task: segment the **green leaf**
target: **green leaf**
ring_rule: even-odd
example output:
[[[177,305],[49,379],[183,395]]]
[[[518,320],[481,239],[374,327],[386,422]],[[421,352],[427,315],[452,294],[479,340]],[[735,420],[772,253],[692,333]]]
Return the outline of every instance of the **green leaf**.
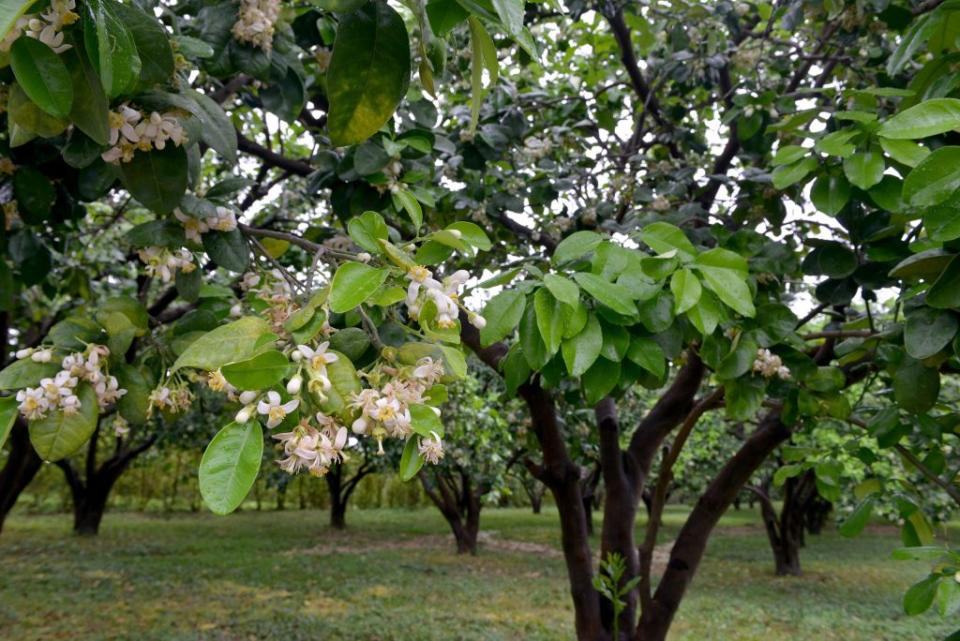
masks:
[[[892,140],[885,138],[880,138],[880,144],[883,150],[894,160],[910,167],[914,167],[929,155],[930,150],[923,146],[908,140]]]
[[[240,505],[254,484],[260,468],[263,450],[263,434],[259,421],[250,420],[244,424],[231,423],[222,428],[207,446],[199,465],[199,489],[206,504],[215,514],[222,515],[230,513]]]
[[[802,268],[805,274],[812,275],[824,275],[834,278],[844,278],[854,273],[859,264],[856,254],[842,243],[834,241],[826,241],[814,248],[804,259],[802,263]]]
[[[908,354],[915,359],[922,360],[935,355],[948,346],[960,328],[960,324],[955,314],[949,311],[933,309],[928,307],[921,307],[907,314],[904,330],[904,343]]]
[[[815,149],[822,153],[843,158],[850,156],[856,151],[856,146],[850,141],[860,133],[859,129],[855,127],[850,127],[829,133],[815,143]]]
[[[426,6],[426,10],[430,25],[434,33],[438,36],[442,38],[444,37],[459,25],[466,21],[470,14],[467,10],[462,7],[456,0],[430,0]]]
[[[603,345],[603,334],[601,326],[595,314],[590,313],[585,326],[579,333],[563,342],[561,351],[564,362],[570,375],[575,378],[583,375],[593,364],[599,356]]]
[[[548,353],[552,355],[559,349],[564,328],[563,315],[561,308],[562,303],[555,298],[547,288],[539,288],[534,296],[534,304],[538,328]]]
[[[939,372],[934,368],[927,368],[922,362],[906,356],[894,373],[893,380],[894,397],[898,405],[905,410],[914,414],[922,414],[934,406],[939,395],[940,385]]]
[[[563,276],[555,274],[546,274],[543,279],[544,284],[553,296],[560,301],[568,305],[575,306],[579,304],[579,297],[580,291],[578,286],[571,280]]]
[[[31,224],[40,224],[44,222],[50,217],[52,209],[57,197],[56,189],[52,182],[43,173],[31,166],[18,167],[13,177],[13,188],[19,211],[24,220]]]
[[[808,157],[791,164],[777,167],[771,174],[772,183],[775,188],[779,190],[784,189],[801,181],[811,172],[817,169],[819,164],[815,157]]]
[[[772,165],[777,166],[791,164],[810,154],[810,149],[795,145],[787,145],[779,148],[771,160]]]
[[[615,312],[625,316],[631,316],[637,313],[636,307],[630,296],[629,292],[624,286],[609,282],[597,275],[585,272],[577,272],[573,276],[577,283],[595,299]]]
[[[219,266],[234,272],[243,273],[247,268],[250,261],[250,250],[246,239],[239,228],[226,232],[211,230],[202,235],[203,246],[212,261]]]
[[[183,367],[190,367],[209,371],[213,371],[228,363],[242,361],[251,357],[258,351],[257,344],[258,339],[272,330],[268,322],[258,317],[248,316],[219,327],[201,336],[187,347],[180,355],[171,369],[171,373]]]
[[[355,144],[366,140],[390,119],[404,95],[410,74],[410,50],[407,32],[401,16],[385,2],[374,1],[343,17],[339,26],[327,75],[327,95],[330,104],[328,126],[331,142],[336,146]]]
[[[933,98],[920,103],[895,115],[884,123],[877,132],[878,136],[889,139],[906,139],[910,140],[928,137],[960,128],[960,100],[953,98]]]
[[[508,33],[515,36],[523,31],[524,23],[524,0],[492,0],[492,4]]]
[[[926,301],[929,306],[941,309],[960,309],[960,258],[954,256],[935,281],[927,294]]]
[[[122,417],[133,425],[141,425],[147,422],[149,415],[150,394],[154,386],[154,382],[149,373],[142,369],[130,365],[124,364],[111,370],[118,380],[120,387],[127,390],[126,394],[117,401],[117,408]]]
[[[74,391],[81,403],[79,410],[73,414],[66,414],[60,410],[49,412],[45,418],[28,423],[30,439],[36,451],[44,460],[52,462],[68,457],[80,449],[91,437],[97,426],[99,409],[95,392],[87,382],[81,382]]]
[[[665,254],[675,250],[678,256],[685,262],[692,261],[698,252],[680,228],[665,222],[655,222],[644,227],[641,232],[641,240],[659,254]]]
[[[269,388],[279,383],[284,379],[289,367],[289,362],[286,356],[277,350],[273,349],[256,355],[249,359],[222,365],[221,370],[224,377],[233,385],[241,390],[261,390]]]
[[[357,262],[345,262],[337,270],[331,282],[331,289],[329,298],[331,310],[336,313],[344,313],[353,309],[375,294],[389,274],[389,270],[376,268]]]
[[[13,28],[18,20],[37,0],[4,0],[0,5],[0,39],[4,38]]]
[[[480,21],[476,16],[471,15],[468,19],[471,51],[471,115],[469,131],[475,132],[482,102],[489,88],[496,85],[499,74],[499,65],[495,43]],[[483,69],[488,70],[489,78],[489,85],[485,88],[483,82]]]
[[[167,214],[177,207],[186,191],[188,183],[188,162],[185,148],[168,144],[163,150],[137,151],[130,162],[121,163],[120,172],[124,185],[134,198],[146,207],[160,214]]]
[[[938,242],[946,242],[960,238],[960,216],[957,216],[957,212],[960,208],[960,191],[953,194],[948,200],[938,205],[928,208],[923,214],[923,221],[924,229],[931,240]]]
[[[323,391],[325,397],[320,404],[322,410],[328,414],[340,414],[344,417],[348,417],[350,410],[349,405],[352,395],[360,392],[361,384],[356,369],[352,362],[344,355],[331,350],[330,352],[338,356],[338,360],[328,364],[326,368],[326,374],[331,384],[330,388]],[[317,376],[313,371],[307,370],[308,375],[312,377]],[[445,369],[449,373],[447,361],[444,361]]]
[[[348,233],[353,241],[360,247],[366,251],[375,254],[382,252],[378,239],[388,240],[388,228],[382,216],[376,212],[368,211],[357,217],[351,218],[348,222]]]
[[[0,372],[0,390],[15,390],[37,386],[41,379],[55,376],[60,369],[60,364],[55,362],[45,363],[38,363],[29,358],[25,358],[13,362]]]
[[[418,446],[419,442],[417,437],[411,437],[407,440],[401,455],[398,472],[401,479],[406,482],[414,478],[424,464],[424,460],[419,452]]]
[[[840,526],[839,529],[840,534],[845,537],[853,537],[859,534],[869,522],[872,512],[876,500],[874,496],[868,496],[858,504],[854,510]]]
[[[904,595],[903,602],[903,607],[906,614],[911,615],[917,615],[922,613],[929,609],[932,605],[937,592],[937,585],[941,578],[939,575],[930,575],[909,588]]]
[[[197,107],[189,110],[201,122],[201,140],[220,154],[228,163],[235,164],[237,160],[238,139],[236,130],[233,123],[218,103],[208,96],[189,89],[186,93]]]
[[[7,106],[8,122],[11,131],[10,146],[14,147],[31,139],[33,136],[26,136],[24,140],[18,140],[14,133],[19,130],[47,138],[56,136],[63,132],[67,125],[66,120],[56,118],[46,113],[28,98],[26,94],[18,84],[14,83],[10,86]]]
[[[519,330],[519,341],[522,353],[531,369],[538,370],[545,366],[550,359],[550,354],[547,350],[537,325],[536,313],[534,305],[527,305],[520,321]]]
[[[358,361],[363,355],[369,347],[371,343],[370,338],[364,330],[357,327],[349,327],[338,331],[330,336],[330,347],[338,352],[343,353],[350,361]]]
[[[117,3],[112,0],[88,0],[81,5],[86,11],[83,16],[83,32],[84,46],[91,63],[98,72],[104,92],[111,98],[130,92],[138,81],[141,68],[141,61],[130,31],[115,11]]]
[[[432,438],[432,431],[441,437],[444,433],[444,429],[440,418],[430,406],[423,404],[413,404],[409,407],[411,418],[411,426],[414,432],[425,438]]]
[[[940,546],[914,546],[895,549],[892,553],[891,558],[895,560],[910,560],[934,562],[945,556],[948,552],[947,548]]]
[[[109,114],[109,102],[100,84],[98,76],[78,46],[64,53],[63,58],[71,77],[74,97],[73,104],[69,117],[76,127],[97,144],[104,146],[108,144],[110,130],[108,118]]]
[[[621,367],[620,363],[610,361],[600,356],[582,377],[581,381],[586,402],[591,406],[597,403],[613,391],[619,381]]]
[[[700,299],[702,291],[702,288],[699,280],[693,272],[688,269],[684,268],[673,273],[670,283],[670,289],[674,296],[674,313],[679,314],[685,312],[695,306]]]
[[[834,216],[840,212],[849,200],[851,193],[850,183],[842,176],[826,175],[817,178],[814,182],[810,193],[811,201],[818,210],[829,215]]]
[[[921,207],[929,207],[940,203],[948,199],[960,186],[960,146],[945,146],[932,152],[906,175],[903,185],[903,199],[912,206]]]
[[[894,278],[909,280],[916,280],[921,279],[934,280],[943,272],[953,259],[953,255],[939,248],[935,248],[917,253],[905,259],[892,268],[888,275]]]
[[[885,166],[883,155],[877,150],[872,149],[868,151],[861,151],[848,157],[843,160],[843,170],[850,183],[861,189],[866,190],[880,182],[883,177]]]
[[[556,265],[580,258],[589,252],[594,250],[602,241],[603,237],[596,233],[591,231],[577,231],[563,239],[557,246],[553,252],[551,260]]]
[[[11,396],[7,397],[0,397],[0,449],[1,451],[10,433],[18,415],[18,403],[14,397]]]
[[[687,310],[686,315],[690,321],[704,337],[711,335],[716,328],[720,320],[720,315],[721,311],[720,304],[715,295],[709,291],[703,291],[697,303],[691,309]]]
[[[485,327],[480,330],[480,337],[481,345],[485,347],[503,339],[511,334],[522,318],[526,303],[526,297],[517,290],[504,290],[492,298],[485,306],[482,315],[486,321]]]
[[[423,215],[421,205],[412,192],[406,189],[401,189],[398,191],[390,193],[395,205],[398,209],[403,209],[411,220],[415,228],[419,230],[423,223]]]
[[[664,353],[662,348],[652,337],[633,336],[627,354],[628,359],[651,373],[659,379],[663,378],[666,372],[666,362]]]
[[[703,276],[706,285],[727,306],[744,316],[752,318],[755,314],[755,310],[752,300],[752,294],[746,280],[748,269],[746,260],[738,254],[721,248],[715,248],[696,256],[696,267]]]
[[[488,251],[493,246],[487,235],[478,225],[467,221],[458,221],[447,226],[445,230],[459,232],[462,241],[481,251]]]
[[[951,615],[960,605],[960,584],[954,579],[949,578],[940,582],[937,589],[936,600],[937,610],[941,617],[945,617]]]
[[[50,47],[36,39],[28,37],[19,37],[10,48],[10,65],[20,86],[31,100],[45,112],[57,118],[66,118],[70,114],[74,98],[73,86],[70,73],[63,61]]]
[[[168,83],[173,76],[175,69],[174,57],[168,36],[161,23],[154,17],[145,13],[135,6],[118,3],[111,4],[111,8],[130,31],[140,60],[142,64],[139,75],[140,84],[145,87]]]

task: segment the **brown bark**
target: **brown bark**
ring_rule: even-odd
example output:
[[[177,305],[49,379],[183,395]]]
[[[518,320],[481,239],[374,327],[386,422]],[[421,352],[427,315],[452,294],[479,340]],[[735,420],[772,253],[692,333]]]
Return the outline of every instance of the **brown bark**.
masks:
[[[429,473],[421,469],[418,476],[426,494],[439,510],[449,525],[454,536],[458,554],[467,554],[476,555],[477,549],[482,498],[489,490],[481,484],[474,484],[465,470],[453,471],[433,468]]]
[[[344,479],[344,472],[343,463],[337,463],[333,465],[325,476],[330,498],[330,528],[341,530],[346,528],[345,518],[349,499],[359,483],[363,478],[373,471],[373,465],[366,460],[351,477]]]
[[[800,561],[800,550],[804,543],[804,530],[807,525],[809,512],[814,509],[817,498],[815,476],[811,469],[804,474],[787,480],[784,486],[783,504],[779,516],[766,488],[753,486],[747,488],[755,494],[760,503],[762,518],[774,558],[776,576],[800,576],[802,573]]]
[[[0,531],[1,533],[5,519],[12,509],[20,495],[33,479],[42,466],[42,459],[37,455],[30,442],[28,430],[24,420],[18,416],[11,431],[9,438],[10,449],[6,463],[0,473]]]

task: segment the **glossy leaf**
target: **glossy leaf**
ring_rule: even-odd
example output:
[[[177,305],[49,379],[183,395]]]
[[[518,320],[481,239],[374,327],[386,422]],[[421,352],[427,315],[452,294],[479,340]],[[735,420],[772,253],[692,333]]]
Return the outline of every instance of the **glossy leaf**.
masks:
[[[408,481],[414,478],[424,464],[424,459],[419,453],[417,437],[409,437],[402,452],[398,472],[401,480]]]
[[[88,383],[82,382],[76,387],[75,392],[80,401],[80,409],[71,415],[59,410],[49,412],[45,418],[28,422],[30,440],[38,455],[46,461],[58,461],[71,455],[80,449],[91,437],[97,426],[99,411],[96,394]]]
[[[903,187],[903,199],[912,206],[923,207],[936,205],[948,199],[960,186],[960,146],[948,146],[939,148],[931,153],[922,161],[905,177]]]
[[[70,113],[74,100],[73,86],[70,74],[62,59],[48,46],[36,39],[28,37],[19,37],[10,48],[10,65],[20,86],[31,100],[45,112],[57,118],[66,118]]]
[[[621,285],[609,282],[597,275],[585,272],[578,272],[573,275],[575,281],[596,300],[619,314],[630,316],[636,314],[636,308],[626,288]]]
[[[183,367],[191,367],[208,371],[213,371],[228,363],[242,361],[252,357],[257,351],[257,342],[260,337],[270,332],[270,325],[264,320],[258,317],[249,316],[241,318],[204,334],[183,351],[175,362],[171,371],[175,371]]]
[[[13,427],[18,415],[18,403],[13,395],[6,397],[0,397],[0,449],[2,449]]]
[[[960,100],[953,98],[934,98],[922,102],[898,113],[885,122],[877,132],[877,135],[890,139],[916,139],[928,137],[960,128]]]
[[[595,315],[591,313],[583,329],[573,337],[562,342],[562,357],[569,373],[573,377],[580,377],[590,368],[599,356],[603,345],[603,334],[601,326]]]
[[[685,312],[695,306],[701,297],[702,288],[699,280],[693,272],[685,268],[674,272],[671,278],[670,289],[674,296],[674,313],[679,314]]]
[[[331,287],[329,299],[331,311],[338,313],[342,313],[352,310],[372,296],[384,282],[390,273],[385,269],[380,269],[356,262],[344,262],[337,270],[331,282]]]
[[[263,448],[263,434],[259,421],[249,420],[246,424],[231,423],[222,428],[207,446],[199,465],[199,488],[205,503],[215,514],[224,515],[234,511],[243,501],[255,482],[261,463]]]
[[[226,364],[221,367],[222,374],[232,385],[241,390],[263,390],[278,384],[284,379],[290,364],[286,356],[277,350],[268,350],[256,355],[249,359]]]
[[[327,93],[330,106],[328,124],[331,141],[337,147],[365,141],[390,119],[404,94],[410,76],[410,55],[407,31],[400,15],[385,2],[374,1],[343,17],[339,26],[327,75]]]
[[[957,317],[953,312],[923,307],[912,311],[907,316],[904,331],[904,343],[908,354],[914,358],[920,360],[933,356],[949,345],[960,327]]]
[[[171,212],[178,206],[186,191],[188,182],[188,167],[186,149],[169,144],[162,150],[140,151],[135,153],[131,162],[121,163],[120,172],[124,185],[134,198],[146,207],[159,214],[166,214]]]
[[[481,346],[488,346],[509,336],[519,323],[523,315],[527,297],[515,290],[504,290],[492,298],[485,306],[482,314],[487,323],[480,331]]]
[[[578,231],[564,238],[557,246],[552,255],[551,259],[553,263],[558,265],[579,258],[592,251],[600,244],[603,239],[600,235],[595,232],[589,231]]]

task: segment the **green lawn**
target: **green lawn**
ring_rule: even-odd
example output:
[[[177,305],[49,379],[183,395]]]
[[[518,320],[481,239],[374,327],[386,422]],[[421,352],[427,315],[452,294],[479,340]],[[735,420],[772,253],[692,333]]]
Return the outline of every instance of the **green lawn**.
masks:
[[[325,513],[312,511],[246,512],[224,518],[207,515],[146,516],[135,514],[107,514],[99,539],[82,539],[69,535],[69,516],[12,516],[0,538],[0,639],[7,641],[47,640],[269,640],[351,641],[561,640],[572,638],[571,615],[554,511],[535,516],[522,509],[484,510],[483,529],[489,534],[478,558],[455,556],[441,516],[434,511],[351,511],[347,532],[332,532],[325,526]],[[894,532],[874,531],[850,542],[832,533],[812,538],[803,555],[806,573],[802,578],[776,578],[757,514],[745,511],[725,518],[675,623],[672,640],[934,640],[952,628],[933,615],[907,619],[898,605],[903,589],[925,573],[922,565],[887,560],[898,540]],[[678,507],[668,513],[665,537],[673,537],[684,511]]]

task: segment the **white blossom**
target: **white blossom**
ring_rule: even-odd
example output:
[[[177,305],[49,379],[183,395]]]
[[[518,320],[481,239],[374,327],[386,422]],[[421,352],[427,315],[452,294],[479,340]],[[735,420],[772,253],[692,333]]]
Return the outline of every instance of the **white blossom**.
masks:
[[[258,403],[257,408],[258,413],[268,417],[267,428],[274,428],[284,421],[287,415],[297,409],[300,403],[300,399],[294,399],[282,404],[282,400],[278,392],[272,390],[267,393],[267,400],[262,400]]]

